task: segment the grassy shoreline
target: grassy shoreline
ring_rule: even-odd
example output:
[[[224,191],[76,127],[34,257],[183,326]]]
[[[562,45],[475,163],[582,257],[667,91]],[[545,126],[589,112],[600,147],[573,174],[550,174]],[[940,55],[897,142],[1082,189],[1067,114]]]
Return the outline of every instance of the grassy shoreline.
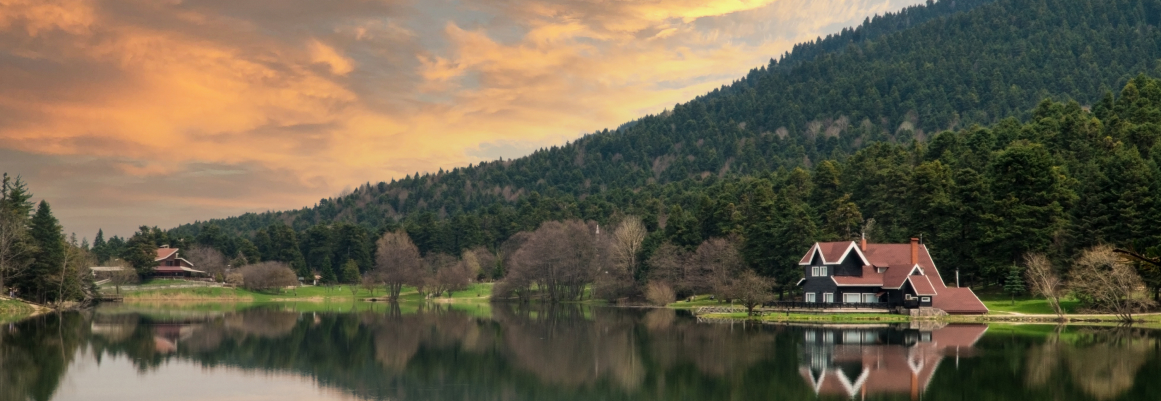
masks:
[[[13,322],[25,319],[34,316],[37,311],[33,306],[20,301],[4,298],[0,298],[0,323]]]
[[[310,286],[278,292],[258,292],[237,288],[216,287],[144,289],[123,293],[125,304],[165,305],[214,309],[230,309],[259,304],[294,304],[296,308],[328,310],[340,305],[345,308],[361,308],[351,303],[373,304],[388,301],[381,287],[372,292],[358,286],[353,293],[350,285]],[[936,321],[952,323],[1060,323],[1044,299],[985,297],[984,302],[991,312],[985,315],[954,315],[936,318],[914,318],[910,316],[885,313],[796,313],[768,312],[758,316],[747,316],[743,313],[707,313],[698,316],[707,319],[774,322],[839,323],[895,323],[915,321]],[[493,283],[476,283],[463,290],[454,292],[449,296],[429,298],[419,294],[414,287],[405,287],[398,302],[409,304],[429,302],[441,305],[467,307],[475,313],[481,313],[485,309],[490,310]],[[1065,299],[1062,304],[1066,313],[1064,323],[1081,324],[1095,324],[1116,323],[1120,320],[1114,315],[1077,313],[1078,301]],[[731,305],[713,300],[706,296],[700,296],[668,304],[665,308],[680,310],[694,310],[700,307]],[[1161,324],[1161,313],[1138,316],[1140,322],[1146,324]],[[596,299],[569,303],[574,304],[617,306]]]

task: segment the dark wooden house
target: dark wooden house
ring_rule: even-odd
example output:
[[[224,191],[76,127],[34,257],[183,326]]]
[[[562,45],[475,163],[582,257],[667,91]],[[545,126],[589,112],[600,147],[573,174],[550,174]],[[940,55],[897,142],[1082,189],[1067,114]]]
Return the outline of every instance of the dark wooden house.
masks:
[[[868,244],[865,240],[858,242],[821,242],[814,245],[800,261],[806,277],[798,283],[803,287],[805,303],[852,304],[885,304],[892,308],[902,307],[910,309],[924,307],[938,308],[950,314],[981,314],[989,311],[969,288],[950,287],[946,285],[925,245],[913,238],[909,244]]]

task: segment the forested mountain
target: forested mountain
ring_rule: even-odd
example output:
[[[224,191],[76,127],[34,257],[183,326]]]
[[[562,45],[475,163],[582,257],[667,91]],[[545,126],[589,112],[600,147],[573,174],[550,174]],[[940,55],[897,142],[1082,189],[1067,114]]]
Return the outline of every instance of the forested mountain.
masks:
[[[749,265],[790,285],[793,263],[813,240],[846,238],[866,230],[876,241],[899,241],[921,234],[939,260],[954,261],[970,283],[997,280],[1023,251],[1054,251],[1063,259],[1085,245],[1103,241],[1145,249],[1157,240],[1157,151],[1154,147],[1161,125],[1161,87],[1139,74],[1159,75],[1157,61],[1161,56],[1161,0],[996,0],[929,3],[897,15],[876,18],[852,30],[803,46],[732,84],[670,110],[524,157],[362,186],[352,193],[302,210],[253,214],[180,226],[166,235],[211,244],[231,255],[241,252],[311,265],[357,259],[364,270],[370,266],[371,241],[384,231],[405,228],[422,251],[452,253],[478,246],[496,249],[514,233],[533,230],[544,221],[579,218],[605,223],[630,214],[644,218],[653,248],[666,241],[692,248],[706,238],[735,234],[743,238]],[[363,241],[363,251],[335,251],[335,235],[350,245]],[[274,244],[297,245],[292,252]],[[317,253],[308,238],[319,238]]]

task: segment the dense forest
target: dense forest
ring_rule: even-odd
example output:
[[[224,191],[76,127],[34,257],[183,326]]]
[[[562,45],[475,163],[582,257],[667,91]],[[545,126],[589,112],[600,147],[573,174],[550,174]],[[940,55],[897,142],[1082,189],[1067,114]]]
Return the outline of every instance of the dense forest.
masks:
[[[1160,1],[1000,0],[989,2],[929,2],[805,45],[728,86],[667,111],[527,156],[362,186],[350,194],[295,211],[261,213],[191,224],[166,231],[145,227],[135,236],[153,244],[212,247],[238,263],[277,259],[301,272],[339,278],[351,261],[364,273],[374,268],[377,238],[402,229],[422,254],[462,255],[464,251],[484,249],[498,257],[482,276],[504,278],[506,244],[519,233],[536,231],[544,222],[580,219],[611,227],[628,216],[639,217],[649,232],[637,257],[645,265],[637,280],[647,277],[653,252],[666,243],[692,252],[708,239],[729,237],[738,243],[746,264],[789,290],[798,273],[794,263],[812,242],[866,236],[874,242],[897,242],[920,235],[943,268],[959,270],[966,285],[999,284],[1026,251],[1045,252],[1060,263],[1098,242],[1155,253],[1157,241],[1158,150],[1155,146],[1161,123],[1161,91],[1155,79],[1161,54]],[[100,238],[97,255],[116,255],[127,240]],[[1156,292],[1161,277],[1142,274]]]

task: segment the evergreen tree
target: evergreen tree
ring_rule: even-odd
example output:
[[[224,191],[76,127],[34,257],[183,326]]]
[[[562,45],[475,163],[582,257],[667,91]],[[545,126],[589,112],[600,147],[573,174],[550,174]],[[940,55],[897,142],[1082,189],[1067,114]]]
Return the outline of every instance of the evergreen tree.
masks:
[[[150,276],[158,264],[157,260],[157,252],[158,246],[148,226],[141,226],[135,234],[126,241],[121,254],[121,258],[133,268],[137,273],[139,277],[144,278]]]
[[[97,260],[98,264],[105,264],[109,260],[110,256],[108,247],[104,238],[103,230],[99,229],[99,230],[92,244],[92,251]]]
[[[352,259],[343,264],[341,279],[340,279],[342,283],[350,284],[354,285],[359,283],[361,279],[357,263]]]
[[[1010,295],[1013,306],[1014,304],[1014,298],[1019,295],[1022,295],[1025,291],[1025,284],[1023,280],[1023,269],[1018,266],[1011,266],[1005,280],[1004,287],[1004,291]]]
[[[63,272],[66,255],[65,249],[66,243],[59,221],[53,216],[49,203],[41,200],[31,220],[29,234],[32,241],[36,248],[34,255],[34,261],[30,268],[29,278],[21,289],[22,293],[35,294],[35,299],[42,303],[58,298],[58,287],[54,284]]]

